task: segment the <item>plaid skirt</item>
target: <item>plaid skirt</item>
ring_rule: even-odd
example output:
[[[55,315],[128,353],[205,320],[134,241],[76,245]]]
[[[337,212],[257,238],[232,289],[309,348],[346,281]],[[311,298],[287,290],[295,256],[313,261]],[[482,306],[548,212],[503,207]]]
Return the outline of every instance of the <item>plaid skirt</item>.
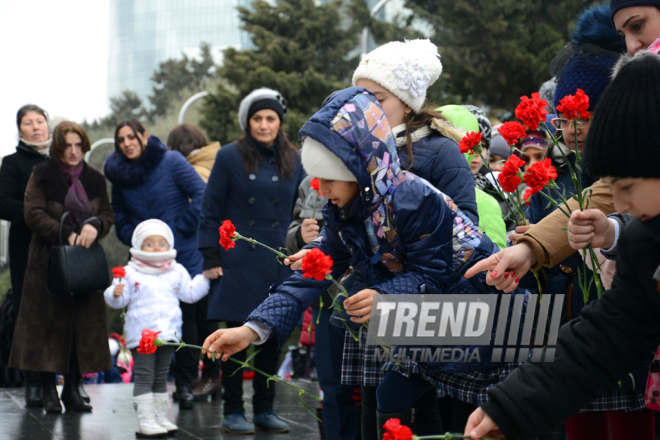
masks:
[[[381,362],[373,360],[376,346],[366,344],[366,332],[362,333],[361,344],[354,340],[350,332],[346,332],[342,363],[342,371],[341,376],[342,384],[358,386],[378,386],[388,371],[395,371],[406,376],[412,373],[420,375],[436,387],[440,396],[448,395],[473,404],[479,406],[488,401],[488,389],[504,380],[521,363],[505,363],[489,369],[467,373],[442,373],[431,367],[413,362],[401,362],[401,368],[395,362]],[[597,398],[584,408],[581,412],[618,410],[633,411],[645,408],[644,389],[640,387],[637,391],[625,390],[619,390],[615,388]]]
[[[520,363],[507,363],[486,370],[467,373],[440,373],[429,367],[412,362],[401,362],[402,369],[393,362],[380,362],[374,360],[374,353],[376,346],[366,344],[366,332],[362,333],[361,347],[347,331],[345,341],[342,363],[342,384],[348,385],[371,386],[378,386],[388,371],[393,370],[407,376],[412,373],[420,374],[437,388],[440,397],[449,395],[477,405],[487,401],[487,389],[500,382],[517,367]]]

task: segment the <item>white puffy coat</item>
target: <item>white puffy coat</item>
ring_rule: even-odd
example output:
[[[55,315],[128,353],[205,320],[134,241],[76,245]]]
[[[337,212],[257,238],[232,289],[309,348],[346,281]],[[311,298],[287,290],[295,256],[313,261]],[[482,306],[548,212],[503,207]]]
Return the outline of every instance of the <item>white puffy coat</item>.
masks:
[[[106,303],[112,308],[117,309],[127,307],[125,322],[126,346],[130,349],[138,347],[142,330],[147,329],[163,332],[157,338],[167,341],[178,341],[181,337],[182,315],[179,305],[179,300],[188,303],[195,303],[208,294],[211,282],[200,273],[192,279],[186,269],[177,262],[173,269],[161,274],[147,274],[140,272],[129,266],[125,266],[126,276],[120,280],[124,286],[123,295],[115,298],[113,294],[115,288],[119,283],[119,278],[114,279],[112,285],[105,290],[104,294]]]

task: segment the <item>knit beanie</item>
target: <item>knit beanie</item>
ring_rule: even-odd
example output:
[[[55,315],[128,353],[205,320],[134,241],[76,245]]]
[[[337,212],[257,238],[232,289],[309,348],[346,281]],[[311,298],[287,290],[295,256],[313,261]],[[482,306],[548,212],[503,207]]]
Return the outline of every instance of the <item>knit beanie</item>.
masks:
[[[534,130],[532,131],[528,131],[527,135],[523,138],[520,144],[520,149],[522,153],[528,148],[535,148],[543,151],[547,150],[547,138],[545,132],[538,130]]]
[[[302,164],[307,174],[315,177],[330,180],[349,181],[356,182],[358,178],[350,171],[339,157],[333,153],[322,144],[311,137],[307,136],[302,143],[302,149],[301,158]]]
[[[435,109],[438,111],[450,122],[456,127],[460,128],[468,132],[474,132],[478,133],[480,129],[479,123],[476,117],[465,107],[458,105],[446,105]]]
[[[621,54],[603,50],[591,45],[588,45],[579,49],[568,61],[561,72],[555,91],[553,103],[556,109],[560,102],[565,97],[569,95],[575,95],[578,89],[582,89],[589,98],[590,111],[594,109],[610,80],[611,71],[620,55]]]
[[[282,123],[286,112],[286,106],[287,102],[278,91],[267,88],[261,88],[253,91],[242,100],[239,107],[238,116],[240,126],[246,132],[249,127],[249,119],[257,112],[264,109],[269,109],[275,111],[278,115]]]
[[[169,226],[163,221],[156,219],[149,219],[138,224],[133,233],[131,241],[132,248],[139,250],[141,250],[143,242],[147,237],[156,235],[164,237],[172,250],[174,246],[174,236]]]
[[[391,42],[377,48],[364,57],[355,71],[352,80],[352,85],[355,86],[357,81],[362,78],[374,81],[392,93],[411,108],[416,113],[420,111],[426,99],[427,90],[440,76],[442,69],[437,47],[427,39],[417,39],[403,42]]]
[[[638,6],[656,6],[660,7],[660,0],[610,0],[610,16],[613,23],[614,17],[619,10],[631,7]]]
[[[506,140],[497,132],[492,136],[490,147],[488,152],[490,156],[499,156],[505,159],[509,158],[511,154],[511,150]]]
[[[633,59],[623,66],[603,95],[597,112],[594,116],[585,144],[585,159],[588,174],[593,178],[605,177],[634,178],[660,178],[660,147],[660,126],[658,122],[660,112],[660,57],[645,51],[637,53]]]
[[[492,126],[490,121],[483,110],[477,106],[471,105],[462,105],[462,107],[466,108],[477,119],[479,127],[479,133],[483,134],[483,139],[487,140],[487,145],[489,145],[491,140],[492,134]]]

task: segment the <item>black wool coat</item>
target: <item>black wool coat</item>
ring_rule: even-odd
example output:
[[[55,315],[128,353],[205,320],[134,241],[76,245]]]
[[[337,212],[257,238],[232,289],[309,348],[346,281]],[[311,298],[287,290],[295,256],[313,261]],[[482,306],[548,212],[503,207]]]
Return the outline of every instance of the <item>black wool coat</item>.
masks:
[[[535,437],[550,430],[576,413],[596,397],[614,386],[660,345],[660,223],[660,216],[647,221],[633,220],[625,229],[618,242],[617,268],[612,287],[596,302],[586,306],[577,318],[562,326],[559,334],[554,362],[527,363],[516,369],[501,383],[491,388],[488,393],[490,400],[481,407],[497,424],[508,439]],[[645,387],[646,383],[636,383],[637,387]]]
[[[304,171],[298,158],[292,178],[278,176],[275,153],[272,149],[261,146],[256,147],[261,158],[257,172],[248,172],[235,142],[219,149],[208,183],[202,204],[198,238],[198,245],[204,256],[204,269],[221,266],[225,276],[212,282],[209,295],[208,318],[212,320],[242,322],[269,294],[269,288],[273,285],[278,285],[292,274],[291,270],[277,261],[274,254],[263,248],[242,240],[237,242],[235,248],[225,251],[219,244],[219,227],[224,220],[231,220],[240,234],[254,239],[275,249],[284,248],[287,230],[291,222],[293,206],[297,197],[297,189],[304,177]]]
[[[20,141],[14,154],[3,157],[0,169],[0,219],[11,222],[9,237],[9,257],[12,291],[16,298],[20,300],[25,272],[28,258],[28,249],[32,235],[31,231],[24,222],[24,195],[33,167],[46,161],[47,157],[27,146]]]

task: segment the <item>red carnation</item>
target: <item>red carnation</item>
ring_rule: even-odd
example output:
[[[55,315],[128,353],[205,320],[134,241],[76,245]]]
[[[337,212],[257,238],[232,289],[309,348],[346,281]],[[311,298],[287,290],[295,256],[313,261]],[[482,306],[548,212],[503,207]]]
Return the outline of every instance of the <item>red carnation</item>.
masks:
[[[155,332],[145,328],[142,332],[142,336],[137,349],[138,352],[142,354],[153,354],[157,350],[156,341],[158,341],[157,336],[162,331]]]
[[[589,107],[589,98],[582,89],[578,89],[575,95],[569,95],[560,100],[560,103],[555,110],[562,113],[565,118],[572,121],[578,119],[586,120],[592,115],[587,111]]]
[[[124,267],[120,266],[119,266],[112,269],[113,277],[116,278],[122,278],[126,276],[126,271]]]
[[[514,121],[504,123],[498,130],[501,136],[506,140],[507,144],[511,146],[518,143],[520,139],[525,137],[526,133],[525,127],[518,122]]]
[[[383,426],[385,432],[383,436],[383,440],[413,440],[413,434],[409,427],[400,424],[400,420],[396,418],[392,418],[387,421]]]
[[[482,134],[474,132],[468,132],[458,144],[460,153],[464,153],[475,154],[474,149],[477,146],[481,144]]]
[[[318,281],[326,280],[326,275],[331,273],[333,262],[332,257],[325,255],[319,248],[314,248],[307,253],[303,259],[301,267],[303,277],[308,278],[312,278]]]
[[[322,196],[324,195],[320,193],[320,183],[318,179],[319,178],[314,177],[310,182],[310,185],[313,190],[320,196]]]
[[[515,116],[522,121],[528,130],[537,130],[540,122],[545,121],[548,113],[546,109],[547,105],[547,101],[540,98],[540,93],[533,93],[531,99],[526,96],[521,96],[521,102],[515,110]]]
[[[236,231],[235,227],[230,220],[225,220],[219,229],[220,237],[219,242],[223,248],[227,251],[235,247]]]
[[[522,180],[520,176],[519,177],[520,169],[526,162],[513,154],[506,161],[501,172],[498,177],[498,180],[504,191],[511,193],[516,191]]]
[[[550,158],[546,158],[545,160],[537,162],[527,170],[524,176],[524,181],[529,188],[524,195],[524,199],[527,200],[533,195],[541,191],[549,181],[557,178],[557,174],[556,169],[552,166],[552,162]]]

